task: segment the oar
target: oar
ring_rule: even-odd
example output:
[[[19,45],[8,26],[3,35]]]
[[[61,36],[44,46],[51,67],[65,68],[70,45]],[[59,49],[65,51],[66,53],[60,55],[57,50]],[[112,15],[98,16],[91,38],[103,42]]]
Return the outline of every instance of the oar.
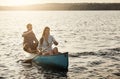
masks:
[[[20,59],[16,61],[17,63],[21,61],[25,61],[22,59]],[[37,56],[35,56],[29,59],[31,59],[31,60],[38,56],[39,55],[41,54],[36,55],[38,54],[35,55]],[[36,50],[34,50],[30,53],[32,53],[36,52]],[[41,53],[43,52],[42,50]]]
[[[34,59],[36,57],[42,55],[39,53],[43,53],[47,48],[43,50],[38,53],[37,55],[30,59]]]
[[[48,46],[48,47],[38,53],[42,53],[43,52],[51,46]],[[36,57],[39,55],[41,54],[39,54],[31,58],[31,61]],[[17,62],[21,61],[23,60],[19,60]],[[31,52],[31,53],[36,51],[37,50]],[[52,44],[53,44],[53,43],[52,42]]]

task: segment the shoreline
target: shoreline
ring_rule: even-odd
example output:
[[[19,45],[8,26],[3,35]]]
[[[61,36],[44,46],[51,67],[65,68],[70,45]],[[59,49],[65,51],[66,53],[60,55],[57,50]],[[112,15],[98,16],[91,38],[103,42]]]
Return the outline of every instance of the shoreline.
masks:
[[[42,10],[43,11],[50,10],[54,11],[59,10],[66,10],[71,11],[72,10],[76,11],[81,10],[120,10],[120,5],[119,7],[120,3],[47,3],[45,4],[35,4],[31,5],[17,6],[0,6],[0,10]]]

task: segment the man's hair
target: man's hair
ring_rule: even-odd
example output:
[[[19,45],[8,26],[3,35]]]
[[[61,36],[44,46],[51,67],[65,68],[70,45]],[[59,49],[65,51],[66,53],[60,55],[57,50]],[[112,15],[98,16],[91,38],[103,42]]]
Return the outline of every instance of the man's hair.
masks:
[[[31,27],[32,29],[32,24],[28,23],[30,24],[27,24],[27,28]]]

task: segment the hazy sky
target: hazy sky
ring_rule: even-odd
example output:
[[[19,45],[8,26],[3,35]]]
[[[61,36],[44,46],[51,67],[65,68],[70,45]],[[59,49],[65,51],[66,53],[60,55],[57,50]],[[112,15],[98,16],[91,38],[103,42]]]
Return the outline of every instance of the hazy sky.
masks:
[[[0,0],[0,5],[20,5],[33,4],[47,3],[75,3],[88,2],[93,2],[106,3],[106,2],[113,3],[120,3],[120,0]]]

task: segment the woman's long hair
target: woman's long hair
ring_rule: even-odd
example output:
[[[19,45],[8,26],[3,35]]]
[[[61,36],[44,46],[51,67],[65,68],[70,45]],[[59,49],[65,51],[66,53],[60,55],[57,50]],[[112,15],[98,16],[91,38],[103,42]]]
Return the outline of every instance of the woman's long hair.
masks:
[[[43,31],[42,37],[40,39],[40,45],[44,44],[43,43],[44,37],[45,37],[45,33],[46,29],[50,29],[49,30],[51,29],[49,27],[45,27]],[[49,44],[47,40],[45,39],[48,44],[49,47]]]

